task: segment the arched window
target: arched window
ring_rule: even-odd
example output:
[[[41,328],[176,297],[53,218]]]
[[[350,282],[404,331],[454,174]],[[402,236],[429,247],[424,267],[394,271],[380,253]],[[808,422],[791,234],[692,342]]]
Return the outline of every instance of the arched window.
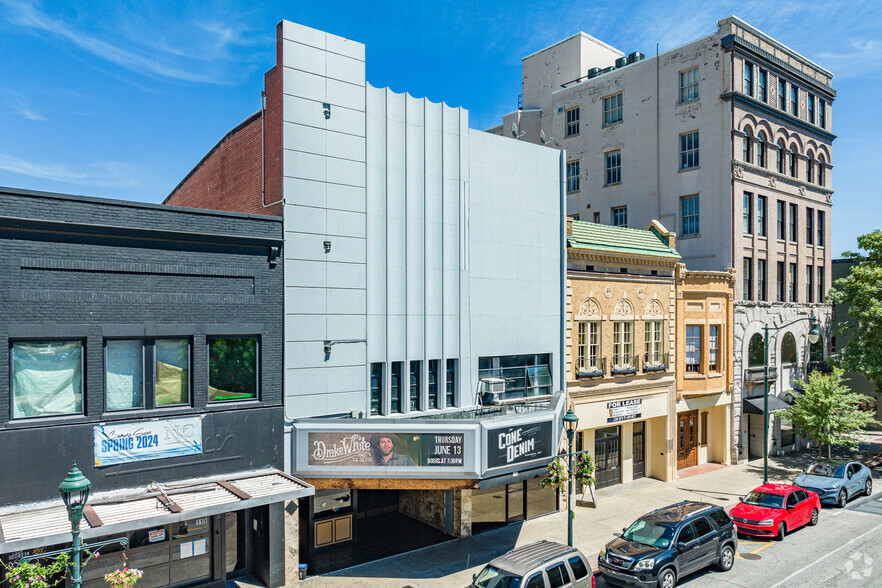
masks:
[[[752,137],[749,129],[745,129],[745,135],[743,139],[743,161],[747,163],[752,163]]]
[[[806,179],[807,182],[812,183],[814,179],[814,165],[813,152],[809,151],[807,156]]]
[[[783,175],[784,171],[784,157],[785,149],[784,144],[782,139],[777,142],[776,162],[777,166],[777,172]]]
[[[764,133],[760,132],[757,139],[757,155],[756,162],[759,167],[765,168],[766,164],[766,144],[765,137]]]
[[[783,335],[781,354],[781,364],[796,363],[797,361],[796,344],[794,334],[788,332]]]
[[[752,336],[749,343],[748,356],[748,367],[764,366],[765,360],[765,348],[763,336],[758,333]]]
[[[825,159],[822,153],[819,157],[818,181],[818,185],[823,186],[825,185]]]
[[[796,178],[798,175],[798,152],[797,148],[795,144],[791,145],[790,153],[789,170],[790,176]]]
[[[824,347],[823,336],[820,336],[817,342],[810,344],[809,355],[809,361],[816,362],[820,362],[824,360]]]

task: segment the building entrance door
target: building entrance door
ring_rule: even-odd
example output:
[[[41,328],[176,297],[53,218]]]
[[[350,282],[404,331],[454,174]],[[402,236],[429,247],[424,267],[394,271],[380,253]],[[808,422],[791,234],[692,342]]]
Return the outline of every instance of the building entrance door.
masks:
[[[697,465],[697,445],[698,423],[698,411],[691,411],[684,413],[679,413],[677,429],[678,441],[677,466],[680,469]]]
[[[595,469],[596,487],[601,488],[621,483],[621,449],[620,426],[595,430]]]
[[[633,423],[633,448],[632,452],[633,466],[633,479],[641,478],[645,476],[645,426],[643,422]]]

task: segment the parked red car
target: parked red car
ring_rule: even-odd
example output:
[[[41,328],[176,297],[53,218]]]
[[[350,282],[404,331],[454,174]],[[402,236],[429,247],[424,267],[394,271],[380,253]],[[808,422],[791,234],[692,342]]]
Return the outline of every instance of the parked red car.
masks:
[[[740,498],[740,503],[731,509],[730,514],[739,533],[763,537],[773,537],[779,540],[783,539],[786,533],[807,524],[816,525],[821,506],[818,494],[796,486],[784,484],[764,484],[751,491],[747,496]]]

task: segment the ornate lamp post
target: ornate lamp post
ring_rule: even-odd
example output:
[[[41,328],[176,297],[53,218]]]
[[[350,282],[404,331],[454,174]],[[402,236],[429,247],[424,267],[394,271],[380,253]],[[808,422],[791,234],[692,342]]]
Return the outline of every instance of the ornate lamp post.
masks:
[[[37,553],[24,556],[19,561],[23,562],[44,559],[55,559],[63,553],[69,553],[71,557],[70,571],[71,577],[71,585],[76,588],[80,587],[82,583],[82,559],[81,555],[84,550],[80,536],[80,523],[83,517],[83,510],[89,497],[91,489],[91,483],[79,469],[74,461],[72,467],[67,476],[59,486],[59,491],[66,507],[71,525],[72,545],[70,549],[62,549],[49,552]],[[88,553],[91,552],[90,557],[97,556],[99,549],[107,545],[116,544],[126,547],[128,543],[126,536],[88,544]]]
[[[764,409],[763,413],[764,419],[763,435],[764,459],[764,484],[768,484],[768,455],[769,451],[768,442],[769,416],[768,409],[769,387],[769,331],[777,332],[782,329],[802,321],[806,320],[810,321],[811,327],[808,336],[809,342],[812,344],[817,343],[820,338],[819,324],[815,317],[804,317],[781,326],[775,327],[764,326]]]
[[[65,479],[59,486],[59,491],[67,509],[69,520],[71,524],[72,546],[71,585],[76,588],[82,584],[81,561],[82,546],[80,536],[80,525],[83,515],[83,509],[88,499],[91,488],[91,483],[81,472],[74,461],[73,466]]]
[[[578,423],[578,418],[570,407],[563,418],[564,425],[566,429],[568,441],[569,458],[568,481],[568,546],[573,547],[573,521],[574,515],[573,511],[574,493],[573,449],[574,436]]]

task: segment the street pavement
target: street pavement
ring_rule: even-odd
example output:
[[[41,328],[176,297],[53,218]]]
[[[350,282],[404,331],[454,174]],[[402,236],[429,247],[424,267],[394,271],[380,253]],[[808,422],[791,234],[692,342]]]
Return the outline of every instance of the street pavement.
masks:
[[[853,499],[845,510],[824,506],[818,525],[795,530],[781,542],[742,538],[735,565],[729,573],[708,570],[681,579],[680,586],[733,586],[778,588],[785,586],[881,586],[882,582],[882,488],[879,470],[874,470],[877,492],[872,496]],[[515,547],[542,539],[567,543],[567,512],[559,512],[460,540],[454,540],[420,550],[308,579],[300,584],[307,588],[320,587],[423,588],[467,586],[473,577],[487,562]],[[726,467],[666,483],[651,479],[643,479],[598,491],[598,508],[577,507],[574,524],[574,542],[596,567],[597,553],[617,533],[647,511],[682,500],[698,500],[722,505],[728,510],[751,489],[762,483],[764,463],[757,461]],[[789,483],[817,455],[808,451],[770,459],[769,481]],[[872,433],[866,437],[858,453],[837,452],[837,456],[866,460],[882,452],[882,433]]]

